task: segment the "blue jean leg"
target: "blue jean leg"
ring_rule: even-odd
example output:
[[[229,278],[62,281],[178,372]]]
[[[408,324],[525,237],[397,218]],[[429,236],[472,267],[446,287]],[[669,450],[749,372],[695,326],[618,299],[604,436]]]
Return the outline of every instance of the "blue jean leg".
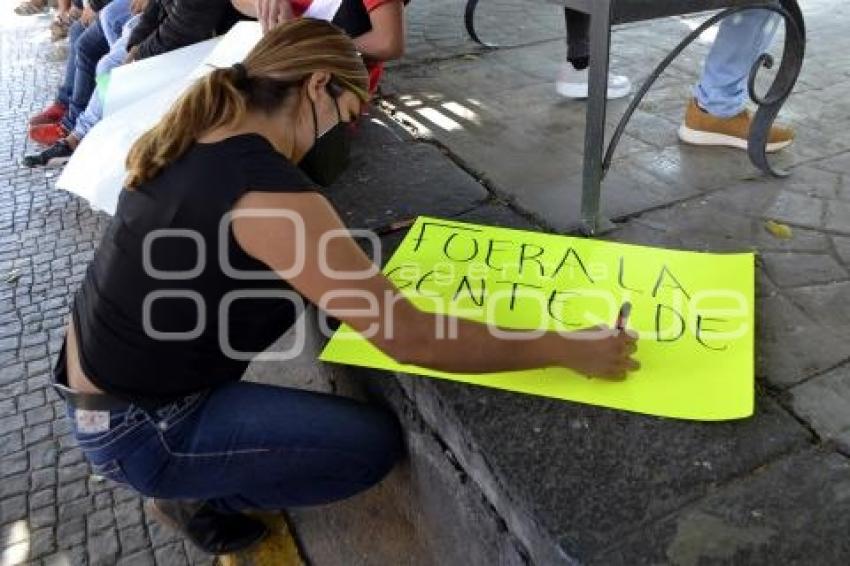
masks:
[[[289,507],[323,504],[349,497],[374,485],[389,472],[402,453],[401,431],[396,420],[389,412],[375,406],[335,396],[245,382],[236,382],[143,416],[135,408],[115,419],[112,430],[95,438],[78,434],[77,439],[94,468],[112,479],[126,483],[145,495],[162,498],[205,500],[224,513],[248,509],[281,509]]]
[[[73,134],[78,140],[82,140],[90,130],[95,125],[102,119],[104,102],[101,94],[96,89],[88,103],[85,110],[77,119],[73,130]],[[115,42],[108,54],[101,58],[96,69],[96,77],[111,72],[112,69],[122,65],[127,55],[127,47],[128,36],[123,36]]]
[[[74,84],[74,78],[76,70],[76,61],[75,57],[76,45],[79,38],[85,30],[85,26],[77,19],[70,27],[68,33],[68,55],[66,63],[66,67],[62,83],[59,87],[57,92],[56,101],[67,108],[69,106]]]
[[[723,118],[734,116],[743,110],[748,96],[747,83],[750,70],[759,55],[767,50],[776,32],[780,19],[778,15],[768,10],[748,10],[734,15],[723,20],[714,43],[706,59],[702,75],[694,90],[694,95],[700,107],[715,116]]]
[[[69,131],[73,130],[78,116],[85,109],[94,90],[96,66],[101,57],[109,51],[109,47],[104,35],[98,19],[94,19],[78,39],[75,46],[75,58],[76,68],[73,81],[73,88],[67,112],[61,123]]]
[[[130,9],[131,0],[113,0],[101,10],[98,15],[103,32],[107,42],[112,47],[121,35],[123,25],[132,15]]]

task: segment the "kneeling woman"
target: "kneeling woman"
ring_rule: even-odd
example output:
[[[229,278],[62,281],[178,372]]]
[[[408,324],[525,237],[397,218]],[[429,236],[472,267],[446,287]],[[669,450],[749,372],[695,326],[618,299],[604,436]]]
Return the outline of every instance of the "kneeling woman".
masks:
[[[300,19],[278,27],[265,36],[242,63],[201,77],[154,128],[137,140],[128,157],[129,176],[114,217],[75,299],[65,347],[56,368],[57,387],[67,400],[77,440],[97,473],[128,485],[149,498],[153,511],[209,553],[231,552],[261,539],[265,527],[241,511],[329,503],[365,490],[385,476],[402,453],[401,433],[395,418],[380,408],[333,396],[239,381],[253,353],[261,352],[293,324],[303,297],[367,335],[374,345],[398,361],[455,372],[488,372],[552,366],[568,366],[588,375],[620,377],[633,368],[634,338],[621,334],[546,334],[509,348],[486,325],[460,321],[457,339],[437,339],[434,317],[414,308],[362,253],[317,185],[331,180],[346,166],[347,124],[356,120],[367,97],[368,75],[351,40],[329,23]],[[375,312],[363,315],[363,296],[374,298]],[[368,274],[344,279],[339,273]]]

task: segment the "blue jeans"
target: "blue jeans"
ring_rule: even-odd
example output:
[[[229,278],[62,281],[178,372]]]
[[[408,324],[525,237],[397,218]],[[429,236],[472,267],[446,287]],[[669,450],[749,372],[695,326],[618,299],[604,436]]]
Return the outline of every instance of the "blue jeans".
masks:
[[[72,132],[78,141],[83,139],[94,126],[102,119],[104,103],[101,95],[95,90],[90,99],[84,111],[78,116]],[[111,70],[123,64],[123,62],[127,55],[127,38],[121,37],[113,46],[108,54],[101,58],[96,68],[96,77],[111,72]]]
[[[68,109],[60,124],[68,130],[72,131],[79,115],[85,108],[95,88],[95,80],[96,66],[101,57],[109,51],[109,47],[100,24],[99,19],[95,18],[89,26],[85,28],[74,44],[74,67],[70,77],[72,87],[69,98]],[[69,84],[70,65],[66,70],[65,85]]]
[[[389,411],[342,397],[246,382],[235,382],[204,393],[195,394],[158,409],[145,410],[137,406],[110,412],[109,431],[92,434],[78,431],[73,407],[67,408],[76,438],[95,473],[128,485],[144,495],[158,498],[204,500],[221,512],[237,512],[247,509],[275,510],[295,506],[319,505],[346,498],[373,486],[389,472],[403,451],[399,425]]]
[[[694,95],[699,106],[714,116],[725,118],[734,116],[742,111],[748,98],[747,83],[750,70],[757,57],[767,50],[777,30],[781,17],[769,10],[747,10],[726,18],[722,22],[716,39],[706,59],[701,79],[694,89]]]
[[[109,73],[115,68],[122,65],[128,53],[127,46],[132,29],[137,25],[141,17],[137,15],[130,18],[124,23],[121,36],[112,44],[109,52],[101,58],[96,67],[96,77]],[[102,97],[96,90],[91,97],[85,110],[77,119],[72,133],[78,140],[82,140],[91,129],[95,125],[102,119],[104,102]]]
[[[122,33],[122,29],[127,20],[131,17],[130,6],[132,0],[113,0],[99,12],[98,17],[106,40],[109,46],[113,46]]]
[[[59,86],[56,98],[56,102],[61,103],[66,109],[70,105],[70,101],[73,91],[76,68],[76,59],[75,55],[77,42],[86,28],[79,20],[73,22],[68,31],[68,54],[65,71],[62,84]]]

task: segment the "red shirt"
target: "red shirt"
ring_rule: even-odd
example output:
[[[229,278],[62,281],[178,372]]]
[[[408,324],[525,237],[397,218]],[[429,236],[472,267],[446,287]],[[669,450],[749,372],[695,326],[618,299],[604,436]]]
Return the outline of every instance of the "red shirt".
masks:
[[[383,62],[367,62],[366,66],[369,73],[369,93],[375,93],[378,83],[382,75],[384,66]],[[290,0],[294,15],[300,17],[307,9],[313,0]],[[369,13],[384,4],[399,0],[361,0]]]
[[[294,15],[301,16],[306,10],[312,2],[312,0],[290,0],[290,3],[293,9]],[[362,0],[364,5],[369,12],[384,4],[395,0]]]

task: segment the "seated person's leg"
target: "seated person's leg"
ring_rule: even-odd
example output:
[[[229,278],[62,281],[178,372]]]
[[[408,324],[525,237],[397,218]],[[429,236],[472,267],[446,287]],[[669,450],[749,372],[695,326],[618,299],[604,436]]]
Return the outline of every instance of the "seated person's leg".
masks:
[[[84,30],[75,43],[74,48],[74,64],[73,79],[67,110],[64,115],[58,123],[48,123],[31,127],[29,134],[31,139],[43,145],[51,146],[58,141],[68,135],[73,128],[77,118],[87,104],[95,85],[95,67],[100,58],[108,52],[109,48],[102,31],[99,21],[96,17]]]
[[[556,91],[561,95],[568,98],[587,98],[588,94],[589,38],[590,16],[581,12],[564,8],[567,36],[567,62],[560,66],[556,79]],[[627,96],[631,91],[631,84],[628,78],[624,76],[609,74],[608,90],[607,95],[610,100]]]
[[[73,131],[66,139],[73,150],[88,133],[103,117],[103,94],[95,90],[90,99],[85,111],[78,117]],[[109,73],[114,69],[122,65],[127,55],[127,36],[121,36],[108,54],[101,58],[97,66],[96,77]]]
[[[77,20],[69,27],[68,56],[65,72],[62,84],[58,88],[56,97],[53,103],[38,114],[32,117],[29,121],[29,126],[35,126],[58,123],[64,115],[69,105],[74,83],[74,77],[76,70],[75,47],[79,38],[85,30],[85,26]]]
[[[72,22],[70,10],[71,10],[71,4],[70,0],[58,0],[56,13],[50,27],[52,39],[54,42],[65,38],[68,34],[69,28]]]
[[[76,52],[76,61],[77,69],[75,75],[73,92],[68,110],[60,125],[65,128],[66,134],[73,130],[78,116],[85,108],[95,88],[96,68],[97,62],[110,50],[101,27],[99,20],[95,19],[78,40]]]
[[[776,32],[780,18],[769,10],[750,10],[729,17],[722,22],[716,39],[705,61],[704,69],[699,82],[694,89],[694,97],[689,105],[684,123],[678,133],[683,142],[699,145],[720,145],[746,149],[751,117],[745,106],[748,99],[748,81],[749,73],[758,56],[767,50]],[[769,138],[768,151],[776,151],[785,147],[793,141],[793,131],[775,125]]]
[[[122,27],[131,16],[131,0],[113,0],[108,4],[98,14],[102,30],[107,42],[111,47],[116,42],[121,35]]]
[[[77,45],[81,36],[86,31],[86,26],[78,20],[71,25],[69,30],[68,53],[63,81],[57,94],[57,101],[67,108],[69,106],[74,84],[74,79],[76,71],[76,59]]]
[[[86,108],[79,116],[72,132],[49,147],[39,152],[28,155],[22,160],[22,164],[28,167],[52,167],[62,165],[69,160],[76,148],[92,127],[100,121],[103,115],[103,102],[101,94],[95,90],[91,97]],[[96,70],[96,76],[104,75],[122,64],[127,55],[127,34],[118,39],[108,54],[103,56],[98,63]]]

